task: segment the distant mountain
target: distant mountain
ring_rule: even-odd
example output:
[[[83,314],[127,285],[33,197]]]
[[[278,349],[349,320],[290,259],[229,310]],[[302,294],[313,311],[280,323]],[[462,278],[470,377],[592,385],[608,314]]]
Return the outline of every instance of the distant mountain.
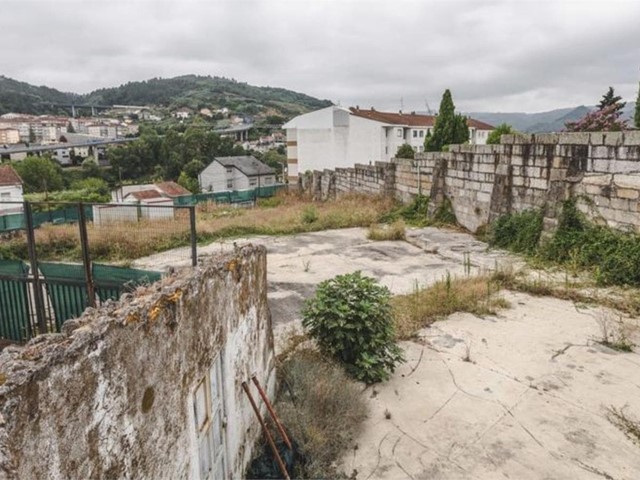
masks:
[[[99,89],[85,95],[66,93],[47,87],[36,87],[26,83],[0,76],[0,114],[11,112],[39,114],[56,113],[56,107],[51,107],[51,103],[79,103],[93,105],[112,105],[116,104],[145,105],[172,108],[186,107],[195,108],[219,108],[226,107],[233,111],[251,115],[277,115],[287,118],[306,112],[331,105],[330,100],[322,100],[300,93],[281,88],[265,87],[258,87],[234,80],[220,77],[187,75],[168,79],[156,78],[140,82],[130,82],[118,87]]]
[[[471,117],[488,123],[495,126],[505,122],[521,132],[528,133],[537,133],[558,132],[564,130],[565,123],[579,120],[596,107],[579,106],[579,107],[557,109],[545,112],[535,113],[523,113],[525,112],[511,113],[473,112],[467,114]],[[632,118],[635,107],[635,102],[627,102],[624,110],[622,118],[628,120]]]

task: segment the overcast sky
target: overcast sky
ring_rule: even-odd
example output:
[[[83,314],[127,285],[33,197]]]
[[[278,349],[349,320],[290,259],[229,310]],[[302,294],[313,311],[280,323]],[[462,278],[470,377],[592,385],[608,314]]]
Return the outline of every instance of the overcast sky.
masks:
[[[0,73],[25,82],[81,93],[130,81],[192,73],[230,77],[252,84],[283,87],[348,105],[397,110],[403,101],[404,110],[425,110],[426,100],[436,110],[444,88],[451,88],[457,108],[464,111],[540,111],[562,107],[596,103],[610,84],[627,100],[635,100],[640,78],[640,1],[636,0],[441,0],[235,0],[231,1],[85,0],[0,0],[2,48],[0,52]]]

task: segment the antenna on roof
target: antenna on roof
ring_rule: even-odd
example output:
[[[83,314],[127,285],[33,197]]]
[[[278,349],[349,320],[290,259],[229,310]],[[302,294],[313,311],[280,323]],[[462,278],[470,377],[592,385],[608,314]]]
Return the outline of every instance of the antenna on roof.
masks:
[[[432,115],[432,111],[430,107],[427,99],[425,99],[425,105],[427,109],[429,115]]]
[[[403,97],[401,97],[400,100],[400,111],[401,113],[404,109],[404,104]]]

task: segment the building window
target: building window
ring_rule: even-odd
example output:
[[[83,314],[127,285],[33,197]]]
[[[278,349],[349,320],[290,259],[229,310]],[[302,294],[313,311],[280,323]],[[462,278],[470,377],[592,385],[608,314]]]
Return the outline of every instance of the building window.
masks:
[[[424,136],[424,130],[420,130],[419,134],[420,138],[423,138]]]
[[[417,138],[418,134],[417,130],[413,130],[413,138]]]
[[[257,185],[257,179],[255,178],[250,178],[249,181],[249,186],[253,187]]]
[[[388,155],[388,146],[385,146],[385,155]]]
[[[7,199],[11,197],[11,193],[9,192],[4,192],[0,193],[0,198],[3,199]]]
[[[227,189],[233,189],[233,180],[228,180],[227,183]]]
[[[266,177],[265,180],[265,185],[272,185],[274,182],[274,178],[272,177]]]
[[[233,169],[232,167],[228,167],[227,169],[226,167],[226,172],[227,174],[231,174],[233,173]]]
[[[397,137],[400,138],[403,136],[403,129],[399,128],[397,130]]]

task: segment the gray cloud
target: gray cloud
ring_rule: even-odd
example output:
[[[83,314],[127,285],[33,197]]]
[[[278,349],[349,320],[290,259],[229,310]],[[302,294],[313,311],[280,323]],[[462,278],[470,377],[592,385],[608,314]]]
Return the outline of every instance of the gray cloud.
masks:
[[[596,102],[610,84],[629,101],[635,99],[640,77],[640,3],[634,0],[584,1],[573,0],[538,1],[414,0],[271,0],[201,1],[113,0],[108,2],[89,0],[3,0],[1,25],[4,48],[0,52],[1,74],[36,84],[45,84],[62,90],[84,92],[129,81],[191,73],[227,76],[254,84],[284,87],[351,105],[398,109],[403,98],[404,109],[424,109],[426,101],[436,109],[443,90],[451,87],[457,107],[463,110],[534,111]]]

